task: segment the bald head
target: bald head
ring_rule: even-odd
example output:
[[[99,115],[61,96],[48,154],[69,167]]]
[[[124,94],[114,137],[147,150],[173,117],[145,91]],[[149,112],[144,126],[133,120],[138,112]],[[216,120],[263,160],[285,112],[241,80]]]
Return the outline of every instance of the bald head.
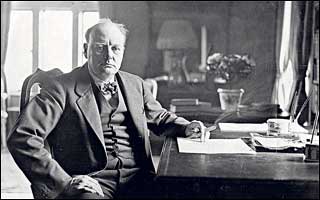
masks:
[[[100,21],[100,22],[91,27],[86,31],[85,38],[87,43],[91,42],[90,41],[90,38],[93,37],[97,38],[98,37],[105,33],[108,30],[114,32],[118,32],[123,35],[124,39],[125,42],[126,40],[128,32],[128,31],[123,24],[116,23],[112,22],[109,18],[105,18],[101,20]]]

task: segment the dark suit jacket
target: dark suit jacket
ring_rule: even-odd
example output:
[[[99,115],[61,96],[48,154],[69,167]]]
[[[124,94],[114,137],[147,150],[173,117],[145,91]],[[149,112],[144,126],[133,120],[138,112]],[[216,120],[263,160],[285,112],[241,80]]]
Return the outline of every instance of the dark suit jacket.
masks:
[[[106,164],[106,153],[99,112],[90,81],[87,65],[82,66],[84,67],[77,68],[71,72],[55,78],[44,85],[39,95],[33,98],[20,115],[8,138],[8,147],[15,161],[30,181],[32,185],[32,190],[37,192],[41,198],[56,198],[70,180],[72,175],[79,174],[86,174],[103,169]],[[154,172],[154,168],[151,153],[149,137],[149,128],[158,135],[163,134],[171,135],[180,134],[183,136],[185,127],[188,121],[173,114],[164,109],[154,98],[142,79],[135,75],[120,71],[116,75],[119,81],[119,85],[134,123],[136,130],[132,130],[138,137],[145,150],[142,155],[145,159],[145,169]],[[45,148],[47,142],[50,149]]]

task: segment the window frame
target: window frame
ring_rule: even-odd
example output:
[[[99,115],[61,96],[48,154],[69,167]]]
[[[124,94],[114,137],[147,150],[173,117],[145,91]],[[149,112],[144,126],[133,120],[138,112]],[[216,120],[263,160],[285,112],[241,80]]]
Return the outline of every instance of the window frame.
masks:
[[[33,37],[32,54],[32,72],[34,72],[38,69],[39,65],[39,39],[40,33],[39,35],[40,10],[61,10],[72,11],[72,16],[73,14],[72,20],[73,24],[72,31],[72,69],[78,67],[79,63],[78,62],[78,55],[79,43],[78,45],[79,37],[79,14],[82,12],[99,12],[99,1],[13,1],[11,10],[18,11],[25,10],[32,11],[33,15],[33,22],[32,33]]]

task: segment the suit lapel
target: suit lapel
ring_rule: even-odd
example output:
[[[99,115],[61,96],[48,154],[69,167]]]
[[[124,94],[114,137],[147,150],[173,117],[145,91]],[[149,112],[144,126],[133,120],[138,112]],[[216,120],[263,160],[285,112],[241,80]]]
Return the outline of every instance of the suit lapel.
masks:
[[[92,128],[102,144],[105,148],[103,132],[98,107],[94,95],[93,90],[91,85],[89,72],[86,64],[81,71],[76,86],[75,90],[79,97],[77,101],[78,106],[85,118]],[[143,114],[144,110],[143,100],[141,97],[142,92],[138,84],[138,82],[133,80],[125,74],[123,72],[119,71],[116,76],[117,76],[121,90],[123,93],[125,101],[134,124],[136,126],[138,133],[144,137],[145,133],[144,124],[143,120],[144,120]]]
[[[90,125],[102,144],[105,148],[103,132],[98,108],[94,95],[90,80],[89,72],[87,68],[87,66],[84,66],[80,73],[79,78],[77,82],[75,90],[78,95],[79,95],[79,99],[77,100],[77,104],[82,113],[87,121]]]
[[[144,111],[143,99],[141,97],[142,92],[138,85],[136,81],[134,81],[129,77],[125,74],[122,72],[120,70],[118,74],[117,72],[117,77],[119,81],[119,85],[124,94],[124,98],[128,108],[128,110],[137,129],[139,134],[143,136],[144,134],[145,129],[143,128],[144,126],[143,120],[144,118],[142,115]]]
[[[150,166],[153,171],[155,171],[153,160],[151,154],[151,150],[149,138],[148,134],[146,133],[147,129],[146,124],[146,120],[144,114],[144,102],[142,97],[143,93],[142,88],[139,84],[139,82],[122,72],[120,70],[117,76],[119,81],[119,85],[121,88],[124,94],[124,98],[129,112],[136,127],[139,135],[143,137],[144,145],[146,156],[148,160],[147,162]]]

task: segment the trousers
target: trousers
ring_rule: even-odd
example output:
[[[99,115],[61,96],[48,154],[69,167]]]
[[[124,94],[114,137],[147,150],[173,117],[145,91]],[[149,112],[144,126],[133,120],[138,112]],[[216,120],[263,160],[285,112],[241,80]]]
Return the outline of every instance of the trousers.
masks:
[[[102,170],[88,174],[90,176],[99,182],[100,185],[104,194],[104,197],[88,192],[84,192],[74,196],[68,196],[67,199],[95,199],[134,198],[154,198],[153,190],[154,192],[154,182],[155,174],[152,173],[145,170],[141,167],[136,166],[132,159],[121,158],[113,156],[108,154],[108,159],[107,166]],[[60,195],[59,199],[64,199]]]

